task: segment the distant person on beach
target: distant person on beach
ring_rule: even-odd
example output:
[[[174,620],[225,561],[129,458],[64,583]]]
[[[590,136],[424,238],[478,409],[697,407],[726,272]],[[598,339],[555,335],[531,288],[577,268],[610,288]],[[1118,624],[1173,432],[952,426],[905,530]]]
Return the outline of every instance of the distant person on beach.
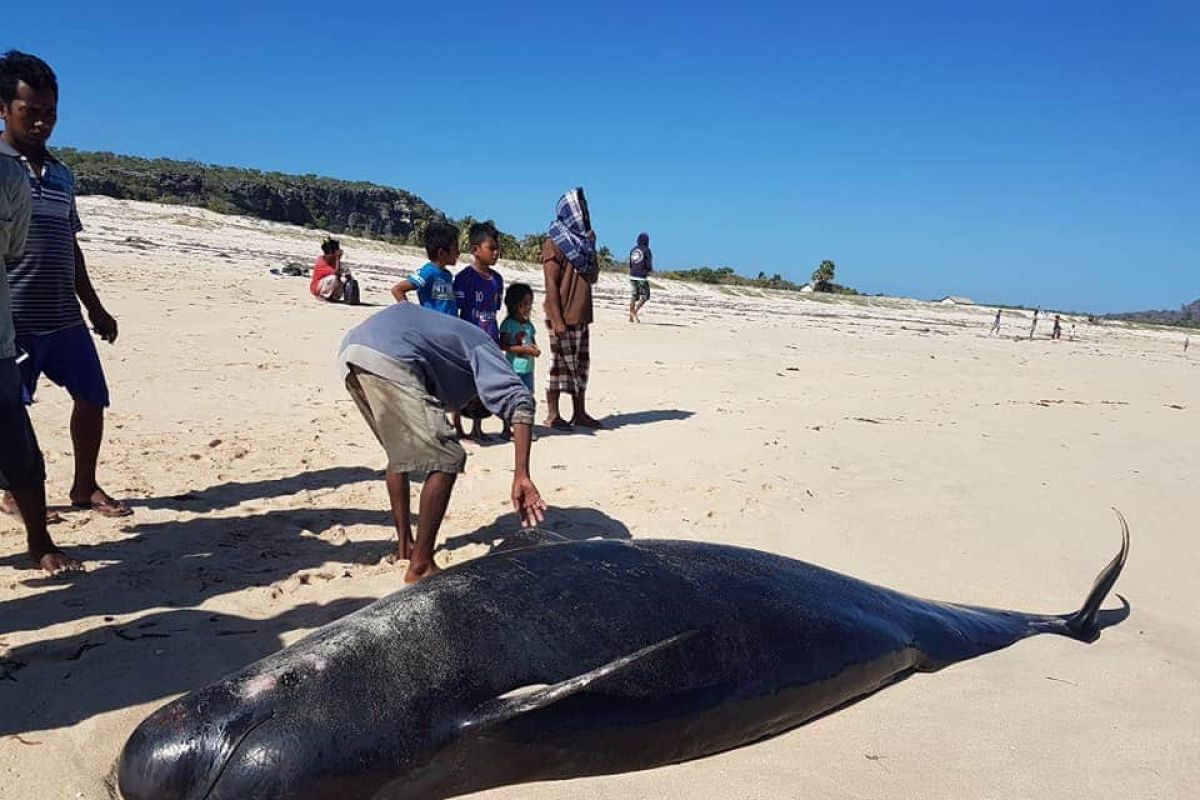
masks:
[[[459,230],[449,223],[433,222],[426,227],[423,238],[429,262],[422,266],[417,272],[398,282],[392,289],[392,293],[397,302],[408,302],[407,292],[417,291],[419,305],[454,317],[459,314],[453,286],[454,275],[448,268],[455,264],[459,255]]]
[[[540,350],[536,345],[536,329],[532,322],[532,311],[534,299],[533,289],[525,283],[514,283],[507,289],[504,299],[507,315],[500,327],[500,344],[510,364],[522,382],[533,393],[534,387],[535,359],[541,355]],[[505,421],[502,437],[511,438],[511,426]]]
[[[1074,341],[1075,337],[1076,324],[1072,321],[1071,325],[1069,337],[1069,341]]]
[[[556,205],[556,218],[551,224],[542,252],[546,296],[545,309],[552,359],[547,388],[547,416],[544,424],[557,429],[568,429],[573,425],[589,428],[600,428],[603,424],[587,413],[585,399],[590,367],[590,346],[589,327],[593,320],[592,286],[598,279],[599,268],[596,256],[595,237],[585,196],[581,186],[564,193]],[[573,397],[573,415],[569,423],[560,416],[559,397],[564,391]]]
[[[356,305],[359,301],[359,288],[349,269],[342,265],[342,251],[338,240],[329,238],[321,244],[322,254],[314,263],[312,279],[310,283],[310,292],[317,298],[331,302],[344,302]]]
[[[74,479],[69,495],[72,506],[114,518],[130,515],[132,509],[103,490],[97,482],[96,467],[103,438],[105,409],[109,404],[109,392],[97,349],[79,308],[85,306],[92,329],[105,342],[114,343],[119,335],[117,321],[103,306],[92,284],[76,235],[82,228],[75,203],[75,179],[70,169],[48,152],[46,145],[57,122],[58,84],[53,70],[39,58],[12,50],[0,58],[0,107],[5,125],[2,140],[26,172],[32,203],[31,221],[23,259],[7,267],[17,347],[28,356],[20,364],[23,400],[30,405],[42,374],[68,391],[74,402],[70,425],[74,456]],[[16,503],[11,493],[4,494],[3,505],[10,508]]]
[[[1038,322],[1038,318],[1040,313],[1040,307],[1034,311],[1029,337],[1031,341],[1034,337],[1034,336]]]
[[[542,522],[545,505],[528,471],[535,406],[533,396],[489,335],[465,321],[407,303],[398,303],[374,314],[347,334],[341,345],[339,360],[348,390],[388,458],[386,481],[399,544],[396,557],[409,560],[404,582],[411,583],[440,571],[433,561],[434,545],[458,474],[463,471],[467,456],[445,416],[445,411],[459,409],[475,399],[511,425],[516,449],[511,502],[524,527]],[[415,541],[412,533],[409,474],[413,472],[426,472],[420,498]]]
[[[1052,339],[1057,340],[1061,339],[1061,317],[1057,313],[1054,318],[1052,332]]]
[[[1183,349],[1185,353],[1188,351],[1190,343],[1190,336],[1185,336],[1185,340]]]
[[[644,232],[638,235],[636,245],[629,254],[629,275],[631,284],[632,296],[630,304],[629,317],[631,322],[641,322],[638,313],[650,297],[649,273],[653,271],[652,258],[652,253],[649,247],[649,235]]]
[[[994,318],[989,335],[999,335],[1001,328],[1001,309],[997,309]]]
[[[468,239],[473,262],[454,277],[453,285],[459,316],[484,331],[499,345],[500,339],[498,312],[502,304],[503,292],[503,278],[493,267],[500,257],[499,233],[491,223],[473,223],[468,230]],[[468,438],[475,440],[483,439],[482,425],[483,409],[477,409],[472,417],[472,430]],[[462,438],[461,414],[456,411],[453,420],[457,434]]]
[[[26,533],[27,552],[33,563],[51,576],[82,569],[82,564],[55,546],[48,531],[44,461],[22,397],[22,387],[8,281],[8,268],[19,264],[23,258],[30,222],[32,205],[26,168],[18,152],[0,138],[0,488],[11,494],[13,510],[21,516]],[[4,99],[0,111],[7,115],[10,102],[6,74],[0,72],[0,90]]]

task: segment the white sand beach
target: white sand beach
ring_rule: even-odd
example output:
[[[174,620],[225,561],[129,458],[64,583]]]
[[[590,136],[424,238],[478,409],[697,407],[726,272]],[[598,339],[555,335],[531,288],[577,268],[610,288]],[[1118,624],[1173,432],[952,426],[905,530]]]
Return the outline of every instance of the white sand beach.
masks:
[[[1200,768],[1200,486],[1200,350],[1183,353],[1183,332],[1073,319],[1076,341],[1050,341],[1048,319],[1030,342],[1028,314],[1005,311],[1003,337],[987,335],[994,309],[881,298],[836,298],[656,281],[641,326],[626,322],[627,280],[606,274],[599,284],[589,408],[607,424],[595,434],[542,435],[533,448],[533,477],[551,507],[546,526],[570,538],[681,538],[748,546],[794,557],[923,597],[1040,612],[1074,610],[1120,543],[1113,505],[1129,519],[1133,546],[1117,591],[1131,603],[1132,615],[1089,646],[1049,635],[897,685],[782,736],[710,758],[652,771],[494,790],[477,797],[687,800],[893,798],[1192,798]],[[325,305],[311,299],[306,280],[269,274],[290,260],[312,265],[321,233],[194,209],[87,197],[79,200],[92,279],[122,328],[117,344],[100,346],[114,397],[99,475],[106,489],[136,507],[134,517],[115,520],[68,510],[52,532],[59,544],[87,562],[88,572],[69,581],[47,581],[27,567],[17,520],[0,516],[0,796],[17,800],[109,797],[104,781],[126,737],[150,711],[400,587],[402,570],[383,559],[394,549],[379,449],[339,381],[334,360],[343,332],[376,309]],[[436,560],[445,567],[481,556],[516,524],[508,504],[512,448],[467,444],[470,459],[443,526]],[[45,383],[31,412],[48,462],[50,503],[64,506],[70,479],[69,398]],[[342,236],[345,261],[362,278],[365,301],[383,306],[394,277],[426,260],[420,252]],[[500,262],[505,280],[543,285],[535,267]]]

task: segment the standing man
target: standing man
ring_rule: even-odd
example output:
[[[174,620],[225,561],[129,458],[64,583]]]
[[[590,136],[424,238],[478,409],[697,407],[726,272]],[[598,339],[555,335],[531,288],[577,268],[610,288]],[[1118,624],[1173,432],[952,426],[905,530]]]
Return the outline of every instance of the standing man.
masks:
[[[9,267],[17,265],[23,257],[31,211],[31,202],[25,169],[17,152],[0,140],[0,488],[11,494],[15,508],[22,518],[26,532],[28,553],[33,562],[51,576],[81,569],[80,563],[55,547],[47,529],[47,512],[44,485],[44,462],[29,418],[23,402],[7,275]]]
[[[578,187],[563,194],[556,206],[556,219],[551,224],[542,252],[546,299],[545,306],[552,361],[547,387],[547,417],[544,424],[557,429],[568,429],[573,425],[600,429],[601,423],[586,413],[585,397],[590,367],[589,327],[593,319],[592,285],[598,280],[595,238],[583,189]],[[573,416],[569,423],[560,416],[559,397],[563,391],[573,397]]]
[[[650,297],[650,290],[648,278],[653,269],[652,262],[652,253],[649,247],[649,238],[647,233],[643,232],[638,235],[637,244],[631,251],[629,257],[629,271],[632,293],[629,318],[631,322],[641,322],[638,313]]]
[[[83,228],[76,211],[74,178],[69,168],[52,156],[46,146],[57,120],[58,85],[54,72],[41,59],[13,50],[0,57],[0,116],[4,121],[3,144],[16,155],[26,174],[33,204],[25,256],[8,270],[17,346],[29,356],[20,363],[23,401],[30,404],[42,373],[69,392],[74,402],[70,426],[75,462],[74,481],[69,494],[72,506],[110,516],[126,516],[133,512],[122,502],[109,496],[96,481],[96,465],[103,436],[104,410],[109,404],[109,393],[97,351],[80,311],[80,301],[86,307],[92,327],[105,342],[115,342],[118,334],[117,322],[104,308],[92,285],[75,235]],[[11,505],[16,498],[6,493],[4,505]]]

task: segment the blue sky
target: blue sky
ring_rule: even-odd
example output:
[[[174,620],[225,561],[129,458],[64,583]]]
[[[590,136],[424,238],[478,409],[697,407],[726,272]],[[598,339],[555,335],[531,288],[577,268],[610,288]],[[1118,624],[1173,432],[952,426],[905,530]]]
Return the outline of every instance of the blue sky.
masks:
[[[55,144],[371,181],[410,189],[451,215],[489,218],[518,234],[544,228],[563,188],[586,185],[601,242],[624,254],[640,230],[649,231],[659,267],[722,266],[804,280],[823,258],[836,261],[839,281],[866,291],[921,297],[963,293],[981,301],[1101,311],[1177,306],[1200,295],[1200,3],[1020,2],[721,4],[589,3],[317,4],[268,0],[256,3],[41,3],[33,13],[8,8],[0,45],[36,52],[55,66],[63,88]]]

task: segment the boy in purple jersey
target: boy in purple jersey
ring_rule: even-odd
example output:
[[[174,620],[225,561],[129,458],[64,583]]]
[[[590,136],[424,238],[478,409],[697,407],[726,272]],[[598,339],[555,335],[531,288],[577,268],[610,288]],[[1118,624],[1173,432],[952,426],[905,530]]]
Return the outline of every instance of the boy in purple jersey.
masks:
[[[504,290],[503,279],[493,268],[500,255],[499,233],[490,221],[472,224],[468,230],[468,241],[473,259],[472,264],[458,273],[453,282],[454,292],[460,318],[477,326],[485,332],[499,345],[500,339],[498,312],[502,304]],[[483,438],[481,423],[483,418],[489,415],[482,409],[468,409],[468,415],[473,417],[472,430],[468,438],[478,440]],[[461,415],[456,412],[454,416],[455,429],[460,437],[464,436],[461,424]]]

